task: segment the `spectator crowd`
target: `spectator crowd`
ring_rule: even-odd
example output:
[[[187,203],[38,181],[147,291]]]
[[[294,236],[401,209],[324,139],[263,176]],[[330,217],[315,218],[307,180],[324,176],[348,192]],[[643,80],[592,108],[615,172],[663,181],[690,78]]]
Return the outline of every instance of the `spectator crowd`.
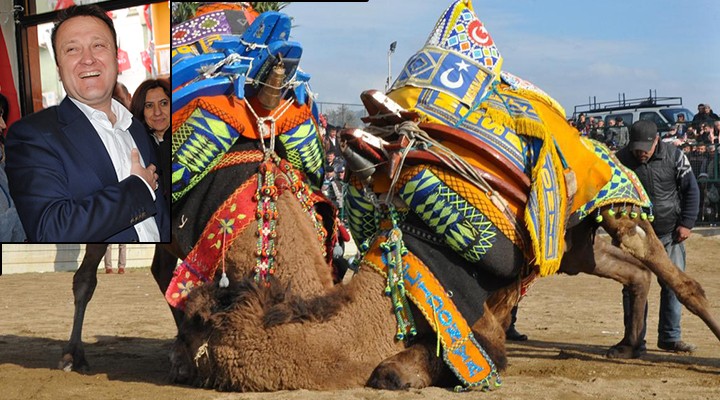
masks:
[[[345,176],[345,161],[342,155],[338,133],[339,128],[329,125],[323,129],[321,126],[321,135],[323,138],[323,145],[325,152],[325,178],[321,190],[335,205],[338,209],[340,221],[344,221],[343,202],[344,194],[346,189]]]
[[[691,121],[686,121],[684,114],[678,114],[677,119],[667,132],[660,132],[662,141],[669,142],[682,149],[686,154],[701,191],[700,212],[697,222],[716,227],[720,218],[720,198],[718,186],[720,186],[720,117],[714,112],[709,104],[699,104],[697,113]],[[606,125],[605,120],[586,117],[582,112],[576,119],[569,122],[578,129],[581,136],[585,136],[603,143],[613,150],[619,150],[628,144],[629,132],[621,117],[609,118]]]

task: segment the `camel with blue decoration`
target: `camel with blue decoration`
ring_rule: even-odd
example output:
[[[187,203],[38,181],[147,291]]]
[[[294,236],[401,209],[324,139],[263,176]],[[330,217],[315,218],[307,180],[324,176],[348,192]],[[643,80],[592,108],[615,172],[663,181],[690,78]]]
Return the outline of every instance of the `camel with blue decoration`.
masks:
[[[346,205],[354,238],[359,242],[358,272],[347,285],[333,285],[328,256],[333,234],[333,210],[322,197],[315,197],[319,175],[316,120],[305,74],[285,60],[300,59],[288,37],[283,15],[261,14],[241,37],[207,36],[182,45],[193,49],[174,49],[174,66],[187,81],[174,83],[173,116],[175,250],[184,258],[166,292],[167,301],[186,312],[173,351],[173,376],[178,381],[225,390],[256,391],[345,388],[364,385],[392,389],[457,384],[459,388],[485,388],[500,384],[499,373],[507,364],[503,337],[510,309],[536,278],[562,272],[574,274],[584,272],[614,279],[632,288],[634,317],[621,342],[607,351],[610,357],[635,357],[651,272],[670,285],[690,311],[702,318],[719,339],[720,332],[699,284],[671,264],[651,227],[652,207],[636,177],[625,169],[603,145],[579,137],[565,121],[563,107],[535,86],[502,70],[501,53],[467,1],[454,2],[442,15],[423,49],[410,59],[389,92],[366,91],[361,97],[368,111],[367,128],[343,131],[345,155],[352,173]],[[615,246],[594,238],[599,226],[609,233]],[[200,72],[183,74],[183,67]]]
[[[302,46],[289,40],[291,21],[287,15],[277,12],[245,15],[248,10],[227,9],[233,5],[223,4],[220,8],[200,9],[196,17],[173,27],[173,233],[172,254],[183,260],[171,276],[164,275],[160,285],[178,318],[179,330],[172,356],[172,381],[227,390],[260,391],[304,388],[316,389],[363,386],[379,362],[405,349],[405,344],[394,339],[396,331],[390,300],[381,295],[385,280],[377,273],[362,274],[346,286],[336,285],[340,275],[333,274],[332,251],[336,237],[337,210],[321,192],[324,154],[318,131],[318,113],[308,83],[310,76],[299,68]],[[232,27],[238,16],[246,16],[249,27]],[[355,344],[350,352],[342,348],[346,342]]]

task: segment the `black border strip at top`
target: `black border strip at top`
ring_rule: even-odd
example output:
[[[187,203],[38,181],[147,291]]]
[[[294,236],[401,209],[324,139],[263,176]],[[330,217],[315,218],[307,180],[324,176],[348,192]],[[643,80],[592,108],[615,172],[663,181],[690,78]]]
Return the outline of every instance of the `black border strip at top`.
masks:
[[[19,28],[23,28],[49,22],[53,22],[56,20],[58,15],[62,10],[58,10],[56,11],[46,12],[41,14],[27,15],[20,13],[18,17]],[[113,10],[157,3],[165,2],[168,0],[108,0],[93,4],[95,4],[107,11],[113,11]],[[24,2],[24,0],[15,0],[15,4],[17,5]]]

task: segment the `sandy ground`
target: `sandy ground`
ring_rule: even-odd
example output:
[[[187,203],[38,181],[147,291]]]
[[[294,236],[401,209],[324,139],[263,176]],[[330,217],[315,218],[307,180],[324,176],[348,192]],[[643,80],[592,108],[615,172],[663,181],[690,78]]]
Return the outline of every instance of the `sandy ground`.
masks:
[[[641,359],[624,361],[603,358],[604,351],[620,339],[622,328],[619,283],[588,276],[556,276],[540,279],[520,305],[518,329],[530,336],[529,342],[509,344],[510,367],[502,374],[503,386],[488,393],[456,393],[439,387],[394,393],[363,388],[332,392],[300,391],[256,394],[226,393],[172,385],[167,382],[168,354],[173,337],[174,323],[148,269],[134,269],[123,275],[99,275],[99,285],[87,313],[84,334],[91,373],[66,373],[56,369],[62,347],[70,332],[73,310],[72,273],[21,274],[0,276],[0,399],[147,399],[160,400],[193,399],[490,399],[720,399],[720,343],[698,318],[686,312],[683,319],[683,338],[699,347],[693,356],[665,353],[655,349],[659,287],[654,283],[651,291],[648,341],[649,353]],[[704,238],[694,234],[688,244],[689,273],[704,285],[716,317],[720,319],[720,236]]]

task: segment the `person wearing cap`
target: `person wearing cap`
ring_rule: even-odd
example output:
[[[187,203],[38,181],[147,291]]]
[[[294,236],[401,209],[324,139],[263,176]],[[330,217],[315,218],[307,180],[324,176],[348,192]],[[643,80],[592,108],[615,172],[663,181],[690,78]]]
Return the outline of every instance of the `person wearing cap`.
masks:
[[[672,262],[681,270],[685,271],[685,251],[684,242],[689,236],[698,216],[700,192],[688,159],[682,150],[671,144],[660,141],[655,122],[641,120],[636,122],[631,126],[628,145],[616,152],[618,160],[635,172],[650,198],[654,217],[652,227],[664,246]],[[682,306],[673,292],[663,282],[658,279],[661,289],[658,331],[658,349],[680,353],[694,352],[696,346],[681,340],[681,332],[680,323]],[[630,318],[630,292],[628,287],[623,287],[623,306],[626,325]],[[644,347],[645,326],[639,335]],[[647,304],[644,312],[647,320]]]

